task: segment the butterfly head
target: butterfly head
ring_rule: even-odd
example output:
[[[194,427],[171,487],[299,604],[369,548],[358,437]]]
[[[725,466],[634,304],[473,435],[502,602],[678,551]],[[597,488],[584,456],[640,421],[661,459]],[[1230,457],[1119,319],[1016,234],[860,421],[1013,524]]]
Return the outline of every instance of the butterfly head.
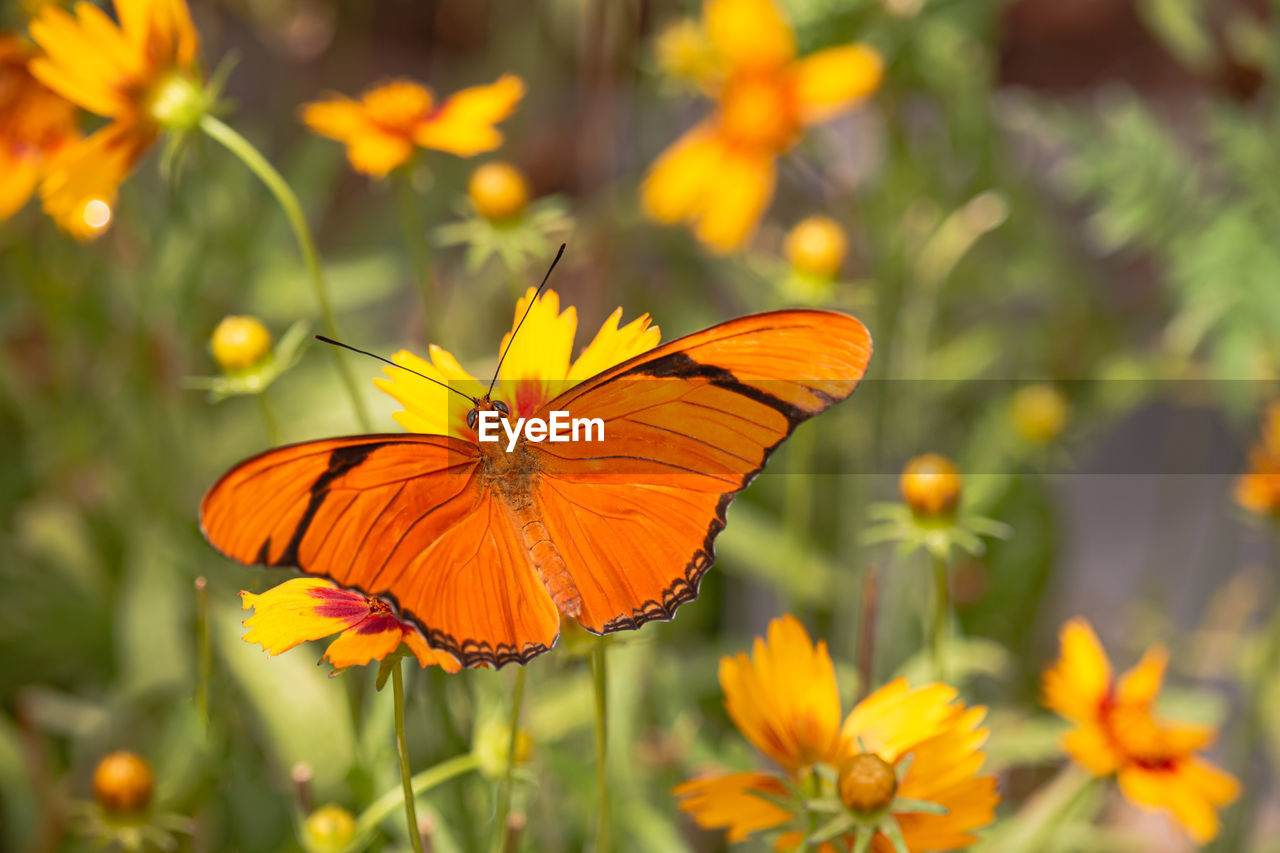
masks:
[[[483,398],[476,400],[474,406],[467,412],[466,421],[469,428],[475,429],[478,421],[480,412],[489,410],[496,411],[505,416],[510,413],[509,408],[506,403],[500,400],[491,400],[487,393]]]

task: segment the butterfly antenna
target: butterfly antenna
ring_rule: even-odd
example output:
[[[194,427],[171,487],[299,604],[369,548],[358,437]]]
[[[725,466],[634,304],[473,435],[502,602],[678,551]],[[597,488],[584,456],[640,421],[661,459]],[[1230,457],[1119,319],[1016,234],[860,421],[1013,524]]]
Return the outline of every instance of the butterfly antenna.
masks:
[[[566,245],[562,242],[542,281],[518,323],[512,333],[500,357],[487,393],[491,393],[498,377],[501,366],[514,341],[517,334],[546,285],[552,272],[565,251]]]
[[[444,382],[440,381],[410,368],[405,367],[377,354],[360,349],[322,335],[316,334],[315,339],[325,343],[340,347],[375,359],[397,368],[403,370],[441,386],[462,396],[473,404],[478,404],[477,400]]]

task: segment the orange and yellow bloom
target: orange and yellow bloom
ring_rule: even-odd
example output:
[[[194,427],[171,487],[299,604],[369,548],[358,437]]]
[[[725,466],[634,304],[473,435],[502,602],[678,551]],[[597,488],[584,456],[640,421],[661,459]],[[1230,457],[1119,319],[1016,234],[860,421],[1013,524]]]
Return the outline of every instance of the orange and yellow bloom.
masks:
[[[273,656],[289,650],[303,642],[340,634],[326,650],[322,659],[327,660],[338,670],[383,659],[405,644],[422,666],[437,665],[452,673],[460,668],[453,656],[430,649],[418,629],[396,617],[388,604],[377,598],[341,588],[329,581],[318,578],[294,578],[260,594],[241,591],[243,609],[255,611],[243,624],[250,629],[242,638],[247,642],[260,645]]]
[[[715,113],[676,141],[652,166],[642,186],[642,205],[648,216],[661,223],[691,223],[699,239],[717,252],[729,252],[748,240],[774,194],[777,158],[798,142],[806,126],[826,120],[846,110],[874,91],[882,77],[882,61],[872,48],[854,44],[826,49],[797,59],[794,34],[773,0],[706,0],[702,26],[715,60],[691,65],[704,68],[703,90],[718,103]],[[664,42],[664,53],[674,49]],[[681,43],[690,41],[686,32]]]
[[[893,850],[893,834],[911,851],[960,849],[974,842],[974,831],[992,821],[999,798],[993,778],[979,776],[987,730],[981,727],[986,708],[965,706],[951,687],[936,683],[914,688],[901,678],[881,688],[856,705],[842,723],[834,667],[824,642],[814,645],[798,620],[788,616],[772,621],[764,638],[757,638],[752,652],[722,659],[719,673],[728,712],[742,734],[786,773],[744,772],[703,776],[681,784],[674,791],[682,807],[702,827],[724,829],[732,843],[769,830],[779,831],[778,848],[791,850],[803,844],[805,834],[794,826],[806,805],[786,803],[795,787],[819,788],[818,797],[839,797],[850,823],[822,846],[826,850],[847,849],[859,835],[871,834],[871,849],[883,853]]]
[[[185,0],[115,0],[118,24],[92,3],[77,3],[74,15],[54,5],[45,6],[31,25],[31,35],[45,53],[31,62],[31,73],[55,92],[88,111],[111,120],[107,126],[62,151],[50,165],[40,191],[45,210],[65,230],[80,239],[90,239],[105,230],[118,189],[165,128],[189,128],[198,121],[204,105],[196,65],[198,40]]]
[[[409,80],[394,80],[368,89],[358,101],[341,95],[303,105],[302,120],[313,132],[345,143],[349,162],[355,171],[381,178],[410,160],[417,146],[467,157],[494,150],[502,144],[502,135],[494,125],[510,116],[523,96],[525,86],[519,77],[508,74],[489,85],[466,88],[439,102],[431,89]]]
[[[37,80],[29,71],[29,64],[36,52],[12,33],[0,33],[0,221],[6,220],[24,206],[45,174],[49,164],[59,151],[79,139],[75,106]]]
[[[1195,754],[1213,741],[1216,733],[1211,726],[1166,722],[1157,717],[1153,708],[1163,680],[1168,655],[1161,647],[1150,648],[1138,664],[1116,679],[1111,664],[1090,625],[1080,618],[1068,622],[1060,632],[1061,659],[1044,674],[1045,705],[1076,725],[1065,737],[1064,747],[1075,761],[1098,777],[1116,775],[1123,795],[1139,806],[1164,812],[1174,818],[1198,844],[1212,840],[1220,830],[1217,809],[1236,799],[1240,789],[1236,779]]]
[[[1236,480],[1234,495],[1237,504],[1247,510],[1262,515],[1280,518],[1280,402],[1270,404],[1263,420],[1261,438],[1251,451],[1249,459],[1249,471]]]

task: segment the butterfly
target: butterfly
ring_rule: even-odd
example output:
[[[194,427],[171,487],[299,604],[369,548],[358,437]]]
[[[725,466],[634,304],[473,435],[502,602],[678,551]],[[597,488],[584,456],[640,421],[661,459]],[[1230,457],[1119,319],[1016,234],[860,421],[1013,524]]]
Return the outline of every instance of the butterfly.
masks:
[[[561,392],[535,413],[546,421],[559,411],[603,426],[568,441],[540,441],[527,431],[512,440],[482,441],[448,435],[404,433],[329,438],[272,449],[236,465],[209,490],[200,506],[201,529],[212,546],[239,563],[298,568],[387,601],[433,646],[456,657],[464,666],[522,664],[555,645],[562,617],[572,617],[591,633],[606,634],[673,617],[678,606],[696,597],[731,501],[760,472],[769,456],[800,423],[850,395],[866,370],[872,345],[866,327],[854,317],[824,310],[783,310],[740,317],[643,352]],[[467,400],[466,423],[506,419],[512,407],[488,393]]]

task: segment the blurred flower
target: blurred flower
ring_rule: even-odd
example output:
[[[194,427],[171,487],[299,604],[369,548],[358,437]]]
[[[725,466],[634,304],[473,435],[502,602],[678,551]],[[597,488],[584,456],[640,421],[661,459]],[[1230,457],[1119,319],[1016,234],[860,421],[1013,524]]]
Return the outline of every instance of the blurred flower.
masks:
[[[576,310],[571,306],[561,312],[558,293],[548,288],[534,303],[519,335],[503,361],[493,397],[508,405],[512,419],[530,416],[567,387],[656,346],[660,340],[660,331],[646,314],[619,328],[622,308],[616,309],[574,361],[571,357],[577,328]],[[475,430],[467,426],[465,401],[445,388],[399,369],[384,367],[387,378],[375,379],[375,385],[405,406],[393,416],[402,427],[413,432],[447,434],[475,439]],[[452,354],[433,344],[429,347],[430,362],[402,349],[391,358],[396,363],[478,398],[489,384],[476,379],[461,366]],[[531,287],[515,306],[512,329],[517,325],[537,290]],[[499,351],[504,351],[512,337],[510,332],[502,340]]]
[[[31,61],[31,72],[54,91],[89,111],[112,121],[89,137],[65,148],[52,162],[40,189],[45,210],[64,229],[82,241],[99,235],[109,223],[118,188],[164,130],[186,131],[194,127],[209,106],[214,94],[203,89],[196,65],[198,40],[185,0],[117,0],[118,25],[92,3],[77,3],[74,16],[56,6],[45,6],[30,27],[32,36],[46,54]]]
[[[899,481],[899,487],[902,498],[915,514],[925,517],[935,517],[953,515],[959,502],[963,481],[959,471],[951,460],[937,453],[927,453],[911,459],[904,468]]]
[[[34,191],[52,158],[62,149],[80,138],[76,123],[76,107],[38,81],[30,72],[28,66],[35,53],[16,34],[0,31],[0,221],[7,219],[23,207]]]
[[[502,134],[493,126],[512,114],[525,91],[521,78],[508,74],[489,85],[466,88],[437,104],[432,90],[409,80],[394,80],[368,89],[358,101],[341,95],[303,105],[302,120],[316,133],[345,143],[349,162],[355,171],[381,178],[410,159],[416,146],[443,151],[466,157],[496,149],[502,142]]]
[[[508,220],[522,212],[527,206],[530,195],[530,188],[522,172],[510,163],[496,161],[483,164],[472,172],[468,182],[468,195],[477,213],[489,220]]]
[[[872,48],[855,44],[831,48],[797,60],[793,32],[772,0],[706,0],[703,16],[704,35],[714,51],[717,70],[705,83],[706,93],[718,103],[715,114],[683,135],[653,164],[642,186],[642,204],[648,216],[661,223],[687,222],[694,226],[698,238],[716,252],[727,252],[741,245],[752,233],[774,193],[776,158],[794,145],[807,125],[827,120],[869,95],[880,83],[883,62]]]
[[[479,727],[475,736],[472,752],[478,763],[479,770],[490,779],[497,780],[505,777],[508,769],[508,758],[511,741],[511,727],[507,722],[497,719],[492,719],[485,724]],[[532,752],[532,739],[524,729],[517,729],[515,743],[515,753],[512,765],[516,767],[528,763]]]
[[[980,748],[988,733],[980,725],[986,709],[956,703],[957,691],[938,683],[912,689],[903,678],[886,685],[856,705],[842,724],[834,668],[824,642],[814,646],[800,622],[787,615],[770,623],[766,638],[756,640],[751,658],[743,654],[721,660],[720,679],[730,717],[748,740],[783,769],[786,777],[757,772],[708,775],[675,787],[680,807],[705,828],[725,828],[729,842],[738,842],[757,832],[786,827],[810,812],[831,815],[829,823],[806,839],[826,850],[851,849],[860,839],[877,850],[890,849],[896,840],[909,851],[958,849],[974,842],[972,831],[991,822],[999,799],[993,778],[976,776],[985,757]],[[792,849],[806,841],[804,832],[788,828],[778,840],[778,849]],[[811,799],[795,801],[801,789],[813,792]]]
[[[1280,518],[1280,402],[1274,402],[1268,408],[1262,425],[1261,440],[1250,452],[1248,472],[1237,479],[1234,494],[1236,503],[1245,509],[1258,514]]]
[[[253,367],[270,354],[272,344],[270,333],[260,320],[251,316],[231,315],[224,318],[215,329],[210,340],[210,346],[213,357],[223,370],[233,372]]]
[[[92,781],[95,800],[108,812],[124,815],[142,813],[149,807],[154,787],[154,779],[149,763],[138,754],[128,751],[116,751],[101,758],[95,768]]]
[[[356,835],[356,821],[351,813],[338,805],[330,804],[318,808],[306,817],[302,829],[302,840],[304,849],[309,853],[342,853],[349,848]]]
[[[655,59],[660,70],[669,77],[690,82],[700,86],[714,83],[720,72],[716,51],[703,28],[697,21],[686,18],[669,25],[657,36],[655,43]]]
[[[1069,406],[1062,392],[1050,384],[1037,383],[1022,387],[1014,394],[1010,411],[1011,420],[1015,430],[1023,440],[1036,445],[1046,445],[1058,437],[1065,426],[1069,415]]]
[[[243,609],[256,611],[242,623],[250,629],[242,638],[247,642],[260,645],[273,656],[289,650],[303,642],[341,633],[328,647],[321,660],[327,660],[338,670],[383,659],[397,651],[403,642],[423,666],[438,665],[450,673],[460,668],[453,656],[432,650],[415,627],[396,618],[388,604],[380,599],[340,588],[328,580],[317,578],[294,578],[260,594],[241,591]]]
[[[847,251],[847,240],[839,224],[829,217],[814,214],[799,222],[787,233],[784,243],[784,250],[788,261],[796,272],[816,278],[829,280],[837,273]]]
[[[1237,779],[1194,754],[1214,741],[1216,733],[1211,726],[1164,722],[1156,717],[1153,706],[1162,685],[1168,655],[1160,646],[1149,649],[1139,663],[1116,680],[1105,652],[1089,624],[1081,618],[1067,622],[1060,633],[1061,659],[1043,675],[1045,705],[1077,725],[1065,738],[1064,747],[1074,760],[1097,776],[1117,775],[1121,791],[1135,805],[1169,813],[1198,844],[1216,837],[1220,825],[1215,809],[1233,801],[1240,793]]]

